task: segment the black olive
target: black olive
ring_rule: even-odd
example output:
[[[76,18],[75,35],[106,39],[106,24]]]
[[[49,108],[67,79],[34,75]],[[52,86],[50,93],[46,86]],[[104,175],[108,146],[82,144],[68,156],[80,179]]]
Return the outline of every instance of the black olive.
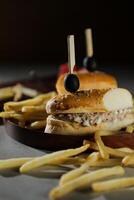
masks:
[[[92,56],[91,58],[89,57],[85,57],[83,61],[84,68],[85,67],[86,67],[88,71],[93,71],[97,70],[97,65],[95,60]]]
[[[64,79],[64,86],[67,91],[72,93],[77,91],[79,89],[79,85],[80,85],[78,77],[74,74],[67,74]]]

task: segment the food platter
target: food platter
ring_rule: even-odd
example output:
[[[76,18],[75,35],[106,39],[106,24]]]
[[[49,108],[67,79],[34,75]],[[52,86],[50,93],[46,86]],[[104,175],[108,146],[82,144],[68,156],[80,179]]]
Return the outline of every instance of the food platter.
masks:
[[[44,133],[44,130],[40,130],[36,131],[37,130],[32,130],[22,127],[19,126],[11,120],[4,119],[4,123],[6,128],[6,131],[9,136],[22,143],[36,148],[50,150],[58,150],[70,148],[78,147],[83,144],[82,143],[84,139],[92,139],[92,134],[88,136],[71,135],[67,135],[55,134]],[[54,90],[55,86],[56,77],[52,76],[51,76],[43,78],[28,80],[17,81],[0,85],[0,87],[9,86],[16,84],[18,82],[23,84],[34,89],[37,89],[42,92],[48,92]],[[118,148],[125,146],[127,147],[134,148],[134,134],[128,134],[124,131],[120,132],[118,132],[118,134],[112,135],[112,138],[110,135],[102,137],[104,144],[111,147]]]

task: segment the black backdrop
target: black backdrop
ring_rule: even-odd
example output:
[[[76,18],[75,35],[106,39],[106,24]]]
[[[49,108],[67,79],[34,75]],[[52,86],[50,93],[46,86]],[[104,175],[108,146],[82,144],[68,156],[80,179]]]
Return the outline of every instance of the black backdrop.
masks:
[[[130,3],[130,1],[121,1],[85,0],[73,1],[57,0],[18,0],[5,0],[0,2],[0,62],[10,62],[31,63],[35,62],[40,63],[56,63],[65,62],[67,58],[66,37],[69,34],[75,34],[76,42],[76,52],[77,62],[81,64],[83,57],[85,54],[85,50],[84,29],[87,27],[92,27],[93,29],[95,55],[99,63],[121,63],[128,64],[133,63],[134,32],[133,29],[134,25],[133,22],[132,9],[133,7]]]

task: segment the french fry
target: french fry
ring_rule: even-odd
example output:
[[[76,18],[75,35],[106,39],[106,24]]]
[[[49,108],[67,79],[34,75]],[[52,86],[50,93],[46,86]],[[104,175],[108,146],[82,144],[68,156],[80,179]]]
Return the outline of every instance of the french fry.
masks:
[[[33,157],[30,158],[26,157],[22,158],[24,157],[20,158],[16,158],[6,159],[0,160],[0,170],[2,170],[16,168],[20,167],[25,163],[33,159],[36,159]],[[63,159],[61,160],[61,164],[73,164],[78,163],[76,164],[80,163],[78,164],[85,162],[85,160],[83,159],[81,159],[77,157],[78,158],[69,158]],[[56,163],[52,166],[57,166],[60,164],[55,162]],[[50,166],[49,167],[50,169]]]
[[[125,171],[121,166],[117,166],[115,167],[109,168],[105,168],[94,171],[83,175],[62,185],[63,186],[59,186],[51,190],[49,197],[53,200],[60,198],[73,191],[77,189],[79,189],[84,188],[88,186],[95,181],[99,180],[103,178],[115,175],[122,175],[126,172]]]
[[[109,159],[109,153],[107,151],[106,147],[103,142],[98,132],[96,132],[95,135],[95,140],[97,144],[101,155],[103,159]]]
[[[78,157],[80,156],[74,156],[76,157],[72,157],[62,158],[59,163],[58,159],[57,162],[53,163],[52,164],[43,166],[43,168],[51,165],[52,166],[61,166],[74,165],[72,166],[78,165],[76,166],[80,165],[79,166],[84,163],[85,163],[86,159],[82,158]]]
[[[124,178],[120,178],[106,181],[104,181],[93,183],[91,187],[92,187],[93,191],[98,192],[103,192],[110,191],[116,189],[120,189],[132,186],[134,186],[134,177],[128,177]]]
[[[105,147],[106,151],[110,154],[109,155],[116,157],[120,157],[123,158],[128,155],[132,155],[131,154],[130,152],[126,152],[121,150],[117,148],[113,148],[106,146]],[[97,151],[98,150],[100,149],[97,147],[97,144],[88,140],[84,140],[83,144],[90,144],[90,147],[89,148]]]
[[[121,159],[115,158],[117,159],[111,159],[105,160],[101,158],[95,162],[91,163],[90,166],[91,167],[110,167],[118,165],[121,165]]]
[[[9,118],[16,119],[20,121],[23,121],[24,119],[22,115],[14,112],[15,111],[3,112],[5,111],[1,112],[0,113],[0,117],[3,118],[7,118],[8,119]]]
[[[60,185],[65,184],[65,183],[74,179],[78,177],[88,170],[91,164],[95,162],[95,161],[99,159],[100,155],[99,153],[95,152],[90,155],[85,163],[81,165],[82,166],[69,172],[63,175],[60,180]]]
[[[14,101],[17,101],[21,99],[23,94],[22,87],[22,85],[20,84],[18,84],[13,87],[14,97]]]
[[[37,113],[33,114],[31,113],[21,114],[23,113],[18,113],[14,111],[4,111],[6,112],[2,111],[4,112],[0,112],[0,117],[3,118],[9,119],[9,118],[18,120],[21,124],[25,123],[26,121],[30,122],[35,121],[45,120],[46,118],[45,114],[41,113],[43,114]]]
[[[42,103],[43,101],[42,97],[38,96],[39,97],[36,97],[32,99],[25,100],[17,102],[8,102],[4,104],[4,110],[7,111],[15,110],[16,111],[20,111],[23,106],[30,105],[38,105]]]
[[[31,123],[30,126],[31,129],[41,129],[45,127],[46,125],[46,119],[44,120],[36,121]]]
[[[88,148],[95,150],[95,151],[99,151],[99,149],[96,143],[88,140],[84,140],[83,143],[83,145],[89,144],[91,146]]]
[[[59,151],[46,155],[42,156],[38,158],[33,159],[32,161],[28,162],[21,167],[20,170],[21,173],[26,173],[39,167],[44,166],[50,164],[54,164],[59,162],[60,163],[62,159],[63,159],[73,156],[77,155],[85,151],[89,148],[89,145],[85,145],[75,149],[71,149]]]
[[[38,95],[39,93],[39,92],[33,89],[29,88],[23,86],[23,85],[19,83],[14,86],[2,88],[0,90],[0,99],[3,100],[13,97],[14,97],[14,101],[16,101],[20,100],[23,94],[30,97],[34,97]]]
[[[4,104],[4,110],[7,111],[13,110],[17,111],[21,111],[22,107],[27,106],[37,106],[42,104],[47,101],[51,98],[57,93],[54,92],[49,92],[49,93],[38,95],[37,97],[30,99],[17,102],[8,102]]]
[[[25,157],[27,158],[17,158],[2,160],[0,160],[0,170],[12,169],[13,168],[18,168],[25,163],[33,159],[31,158]]]
[[[130,155],[128,155],[123,158],[122,163],[124,166],[129,166],[134,167],[134,154]]]
[[[84,163],[85,163],[86,159],[79,156],[75,156],[77,157],[72,157],[66,158],[64,162],[62,163],[66,165],[67,164],[68,165],[72,165],[70,164],[75,165],[80,165]]]
[[[77,156],[73,157],[69,157],[61,159],[60,162],[58,161],[53,164],[50,165],[54,165],[57,166],[55,165],[60,166],[60,165],[63,166],[71,165],[75,166],[75,165],[79,166],[84,163],[85,163],[86,159],[82,158],[78,157],[80,156]],[[47,164],[46,166],[48,166]],[[44,169],[44,166],[43,167]]]
[[[0,88],[0,100],[4,100],[10,98],[14,96],[13,88],[11,87],[6,87],[4,88]]]
[[[36,97],[39,93],[37,90],[29,88],[23,86],[22,89],[22,91],[25,96],[32,97]]]
[[[132,125],[128,125],[126,128],[126,132],[131,133],[133,133],[134,131],[134,124],[130,124]]]
[[[125,151],[120,151],[120,150],[108,147],[106,147],[107,151],[111,156],[124,158],[126,156],[131,154],[133,153],[123,152]]]
[[[21,111],[23,112],[21,113],[32,113],[36,112],[34,113],[41,112],[45,112],[46,111],[45,104],[41,104],[43,105],[35,106],[26,106],[22,107]]]
[[[126,147],[122,147],[124,148],[116,148],[116,150],[122,151],[128,153],[134,153],[134,150],[130,148]]]

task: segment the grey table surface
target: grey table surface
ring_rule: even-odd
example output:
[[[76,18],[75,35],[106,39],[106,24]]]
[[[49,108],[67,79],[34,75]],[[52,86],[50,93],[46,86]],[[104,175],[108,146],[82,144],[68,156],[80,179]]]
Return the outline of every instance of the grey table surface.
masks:
[[[51,189],[58,184],[58,177],[67,169],[62,169],[57,172],[53,171],[49,172],[50,171],[40,173],[25,175],[21,175],[16,171],[12,171],[0,172],[0,199],[5,200],[45,200],[49,199],[48,194]],[[0,126],[0,159],[4,159],[9,158],[27,156],[38,156],[45,155],[46,151],[35,149],[24,145],[20,143],[9,137],[6,133],[4,126]],[[56,66],[51,66],[48,68],[45,66],[25,66],[13,67],[5,66],[0,68],[0,80],[4,82],[21,78],[28,78],[28,73],[31,69],[35,69],[39,75],[45,75],[54,74],[58,71]],[[84,200],[88,199],[101,200],[112,200],[121,198],[123,200],[129,200],[134,199],[134,189],[126,189],[118,191],[102,194],[94,194],[90,192],[76,192],[71,194],[64,198],[70,200]],[[134,90],[134,79],[133,77],[134,73],[134,69],[125,69],[113,67],[105,68],[105,71],[109,72],[116,76],[119,82],[119,86],[128,88],[132,93]],[[134,175],[134,169],[127,169],[127,174],[130,176]]]

